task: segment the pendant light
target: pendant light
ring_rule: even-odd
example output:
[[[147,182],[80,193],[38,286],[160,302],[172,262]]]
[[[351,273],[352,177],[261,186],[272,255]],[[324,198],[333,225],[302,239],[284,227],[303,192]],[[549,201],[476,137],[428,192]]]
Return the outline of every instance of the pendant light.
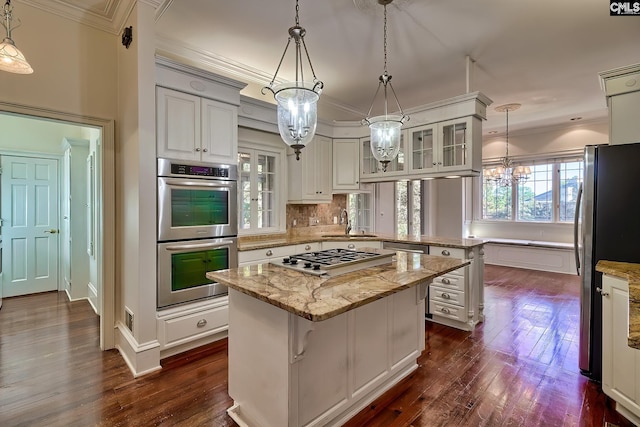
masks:
[[[33,73],[33,70],[20,50],[16,46],[11,36],[12,34],[12,30],[20,26],[20,20],[17,18],[17,26],[12,26],[13,17],[12,16],[12,7],[9,0],[6,0],[3,9],[0,13],[2,20],[2,24],[7,32],[6,36],[0,44],[0,70],[20,74],[29,74]]]
[[[403,124],[409,120],[409,116],[405,115],[403,112],[391,83],[392,76],[388,74],[387,67],[387,6],[394,0],[378,0],[379,4],[383,5],[384,9],[384,72],[379,78],[378,87],[374,95],[371,106],[366,118],[361,122],[369,126],[371,132],[370,137],[370,145],[372,153],[375,159],[381,163],[383,172],[386,172],[387,166],[398,154],[401,141],[401,128]],[[376,117],[371,117],[371,112],[377,96],[382,85],[384,89],[384,114]],[[387,103],[388,87],[394,96],[400,115],[395,115],[388,114],[388,107]]]
[[[505,156],[500,159],[500,166],[490,169],[484,171],[484,175],[487,180],[495,182],[499,185],[506,187],[526,182],[531,172],[530,166],[519,166],[513,167],[513,161],[509,156],[509,112],[520,108],[522,104],[514,103],[497,106],[494,111],[506,112],[506,151]]]
[[[295,25],[288,30],[289,37],[284,51],[273,78],[268,86],[263,88],[262,93],[268,90],[272,92],[277,102],[277,118],[279,132],[283,141],[293,149],[296,155],[296,159],[299,160],[301,151],[311,140],[315,134],[317,123],[317,102],[323,87],[323,82],[317,79],[309,55],[304,39],[307,31],[299,25],[299,2],[296,0],[295,19]],[[292,39],[295,43],[295,81],[274,84],[279,70]],[[312,82],[304,82],[304,76],[302,51],[303,47],[313,78]]]

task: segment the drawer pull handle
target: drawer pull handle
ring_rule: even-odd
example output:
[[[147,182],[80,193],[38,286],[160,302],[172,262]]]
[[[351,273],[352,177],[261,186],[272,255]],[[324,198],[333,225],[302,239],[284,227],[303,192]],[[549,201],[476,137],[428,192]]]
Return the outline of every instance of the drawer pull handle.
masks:
[[[443,278],[442,281],[443,284],[449,285],[451,283],[449,279],[447,278]]]
[[[443,256],[450,256],[450,252],[448,250],[444,250],[441,252]]]
[[[348,247],[348,249],[353,249],[355,248],[355,244],[349,244]]]
[[[444,307],[441,308],[441,312],[442,312],[446,314],[450,314],[450,310],[448,308]]]
[[[310,245],[306,245],[305,248],[306,252],[307,251],[311,250],[311,246]]]
[[[268,250],[266,253],[266,256],[272,256],[273,254],[272,250]]]
[[[199,328],[201,328],[205,326],[206,326],[207,322],[207,320],[206,319],[202,319],[198,321],[196,326]]]
[[[442,293],[441,295],[443,299],[447,299],[447,300],[451,299],[451,298],[450,294],[446,293]]]

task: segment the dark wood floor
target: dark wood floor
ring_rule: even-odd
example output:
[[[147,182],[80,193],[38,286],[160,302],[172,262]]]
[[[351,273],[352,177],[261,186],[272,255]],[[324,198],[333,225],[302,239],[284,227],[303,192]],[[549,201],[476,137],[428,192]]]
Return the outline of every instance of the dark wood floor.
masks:
[[[485,274],[486,321],[471,334],[428,322],[426,332],[426,349],[419,361],[420,367],[408,378],[355,417],[348,426],[603,426],[605,421],[620,426],[632,425],[616,413],[610,400],[592,383],[579,374],[577,364],[579,305],[578,277],[491,266],[487,266]],[[98,347],[98,321],[87,301],[68,302],[63,292],[5,299],[0,314],[0,426],[237,426],[224,412],[232,403],[227,393],[227,340],[164,361],[161,372],[134,379],[117,351],[101,352]]]

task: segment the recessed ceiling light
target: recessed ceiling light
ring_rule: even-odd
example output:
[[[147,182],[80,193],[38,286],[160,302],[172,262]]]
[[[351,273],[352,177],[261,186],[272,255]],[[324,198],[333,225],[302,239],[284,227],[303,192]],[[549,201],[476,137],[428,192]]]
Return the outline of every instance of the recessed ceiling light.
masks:
[[[572,121],[578,121],[582,119],[582,117],[573,117],[569,119]]]

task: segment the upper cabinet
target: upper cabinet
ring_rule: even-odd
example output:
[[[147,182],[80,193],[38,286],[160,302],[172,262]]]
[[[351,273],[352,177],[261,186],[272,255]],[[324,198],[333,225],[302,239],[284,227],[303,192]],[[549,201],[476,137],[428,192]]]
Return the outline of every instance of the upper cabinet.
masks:
[[[409,151],[409,174],[434,173],[477,172],[481,171],[481,134],[477,130],[481,125],[480,120],[471,116],[459,119],[451,120],[408,129]],[[477,135],[474,139],[474,131]]]
[[[482,122],[486,117],[486,107],[493,102],[480,92],[474,92],[427,105],[411,114],[411,121],[403,130],[400,150],[398,156],[387,166],[387,171],[383,172],[370,150],[370,140],[368,136],[360,139],[360,183],[407,179],[434,178],[456,176],[479,176],[482,168]],[[342,133],[353,132],[353,129],[345,129]]]
[[[163,58],[156,58],[156,102],[157,156],[167,158],[233,164],[237,162],[238,130],[238,107],[240,103],[240,91],[245,84],[198,69]]]
[[[237,107],[209,99],[158,86],[156,91],[157,123],[157,156],[166,158],[225,163],[235,163],[237,152]]]
[[[295,155],[290,149],[287,156],[288,160],[289,186],[289,203],[329,203],[332,199],[332,188],[333,184],[332,177],[332,143],[331,139],[323,136],[316,135],[310,143],[303,150],[298,161]]]
[[[334,193],[348,192],[355,190],[359,190],[360,186],[359,182],[360,178],[360,139],[333,139],[333,189]]]
[[[609,130],[610,144],[623,144],[640,142],[640,122],[637,118],[640,107],[640,64],[628,66],[607,71],[600,73],[601,81],[601,85],[605,91],[607,99],[607,103],[609,111]]]

